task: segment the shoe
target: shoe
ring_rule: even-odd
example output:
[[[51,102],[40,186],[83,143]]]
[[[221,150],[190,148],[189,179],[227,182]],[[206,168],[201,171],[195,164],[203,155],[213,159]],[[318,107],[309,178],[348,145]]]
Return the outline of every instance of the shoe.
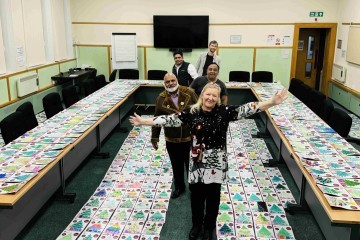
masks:
[[[172,192],[171,197],[173,199],[177,198],[186,190],[183,189],[176,189]]]
[[[202,240],[212,240],[212,236],[213,230],[205,229],[204,229],[204,231],[203,235]]]
[[[199,235],[202,227],[200,226],[193,225],[190,231],[189,236],[189,240],[193,240],[197,239],[197,238]]]

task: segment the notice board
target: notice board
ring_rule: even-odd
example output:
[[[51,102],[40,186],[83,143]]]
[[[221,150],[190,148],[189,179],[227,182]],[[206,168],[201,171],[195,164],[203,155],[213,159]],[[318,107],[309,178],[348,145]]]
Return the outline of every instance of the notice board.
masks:
[[[360,27],[350,26],[348,36],[347,49],[346,60],[349,62],[360,65],[360,49],[359,45],[360,41]]]
[[[137,48],[136,33],[112,33],[112,68],[115,69],[137,69],[138,67],[137,52]]]

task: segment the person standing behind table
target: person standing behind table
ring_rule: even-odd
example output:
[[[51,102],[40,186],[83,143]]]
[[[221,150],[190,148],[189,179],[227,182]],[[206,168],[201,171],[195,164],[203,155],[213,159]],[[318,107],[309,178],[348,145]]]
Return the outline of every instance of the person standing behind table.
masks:
[[[171,196],[173,199],[178,197],[185,191],[184,168],[184,164],[187,173],[189,168],[190,151],[191,141],[189,126],[185,125],[179,128],[174,128],[164,127],[165,138],[167,151],[169,155],[173,170],[174,182],[175,188]],[[159,94],[157,98],[154,116],[165,115],[176,113],[182,111],[187,107],[196,103],[197,101],[197,96],[191,88],[179,85],[176,76],[172,73],[167,73],[164,77],[164,82],[163,82],[165,90]],[[156,151],[158,148],[159,136],[161,131],[161,127],[152,126],[152,130],[151,141],[154,148]]]
[[[219,85],[221,89],[220,98],[221,96],[221,103],[226,105],[228,101],[228,95],[227,91],[226,86],[222,81],[217,78],[218,77],[219,69],[220,67],[215,63],[211,63],[208,67],[206,76],[201,76],[195,79],[190,86],[190,87],[194,89],[195,93],[199,96],[203,89],[206,84],[210,82],[213,82]]]
[[[226,148],[226,139],[229,122],[237,120],[251,115],[260,111],[264,111],[271,107],[279,104],[285,100],[287,95],[287,91],[284,87],[280,93],[276,93],[271,99],[261,102],[250,102],[240,106],[224,105],[220,104],[220,87],[214,83],[208,83],[203,89],[197,103],[190,108],[176,114],[158,116],[153,118],[143,118],[136,114],[130,117],[131,124],[135,126],[140,125],[156,126],[179,127],[185,124],[189,125],[192,139],[191,159],[189,173],[189,188],[191,192],[192,227],[189,234],[189,239],[193,240],[198,238],[203,225],[204,231],[203,240],[208,240],[212,239],[212,234],[215,227],[219,209],[221,188],[221,184],[228,182],[228,164]]]
[[[194,79],[198,77],[198,75],[195,68],[191,63],[185,62],[183,57],[183,53],[179,51],[177,51],[173,53],[173,55],[175,63],[173,67],[172,72],[177,78],[178,79],[178,83],[183,86],[187,86],[187,87],[191,84]]]
[[[220,65],[220,57],[216,55],[216,51],[218,47],[218,42],[214,40],[212,40],[209,44],[209,51],[206,53],[202,53],[199,57],[195,65],[196,70],[199,76],[204,76],[207,74],[207,70],[208,66],[212,63],[216,63],[219,67]]]

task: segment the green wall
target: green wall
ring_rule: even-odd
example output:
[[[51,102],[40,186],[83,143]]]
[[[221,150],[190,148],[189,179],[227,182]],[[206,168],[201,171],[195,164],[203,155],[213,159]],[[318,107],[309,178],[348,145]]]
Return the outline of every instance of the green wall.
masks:
[[[89,65],[97,69],[97,75],[104,74],[107,80],[109,78],[108,57],[107,48],[109,47],[103,46],[77,46],[78,50],[78,66],[76,67],[80,67],[84,64]]]
[[[221,64],[220,68],[219,79],[225,82],[229,82],[229,72],[232,71],[247,71],[251,73],[253,68],[253,57],[254,49],[252,48],[224,48],[220,50],[219,54],[221,58]]]
[[[269,71],[273,72],[273,77],[274,81],[280,82],[284,87],[288,88],[289,86],[291,66],[292,50],[290,49],[276,48],[270,49],[272,48],[258,48],[256,51],[256,56],[255,71]]]
[[[0,104],[6,103],[9,99],[8,100],[9,95],[8,97],[7,84],[6,79],[0,79]]]

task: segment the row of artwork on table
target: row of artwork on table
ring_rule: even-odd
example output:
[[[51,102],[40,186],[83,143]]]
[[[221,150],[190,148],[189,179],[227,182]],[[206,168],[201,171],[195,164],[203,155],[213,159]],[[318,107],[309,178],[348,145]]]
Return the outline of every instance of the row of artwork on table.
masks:
[[[172,180],[171,164],[165,149],[164,140],[160,141],[159,150],[153,150],[150,141],[150,127],[135,127],[130,133],[122,146],[99,187],[69,225],[60,235],[57,239],[124,239],[128,240],[139,239],[148,240],[159,239],[162,227],[166,224],[166,214],[170,199]],[[284,208],[289,202],[296,203],[286,183],[279,170],[275,168],[265,168],[263,163],[272,158],[263,139],[253,139],[251,135],[258,131],[254,120],[241,120],[231,124],[228,136],[229,172],[229,182],[222,185],[220,207],[217,222],[217,233],[218,239],[295,239],[294,235],[286,217]]]
[[[269,109],[272,117],[283,134],[288,140],[304,167],[314,179],[318,187],[323,193],[330,206],[351,210],[360,210],[360,152],[338,134],[298,99],[289,93],[289,98],[282,104]],[[276,85],[264,84],[266,85],[253,87],[254,89],[261,98],[266,99],[272,96],[275,92],[279,90],[280,86]]]

